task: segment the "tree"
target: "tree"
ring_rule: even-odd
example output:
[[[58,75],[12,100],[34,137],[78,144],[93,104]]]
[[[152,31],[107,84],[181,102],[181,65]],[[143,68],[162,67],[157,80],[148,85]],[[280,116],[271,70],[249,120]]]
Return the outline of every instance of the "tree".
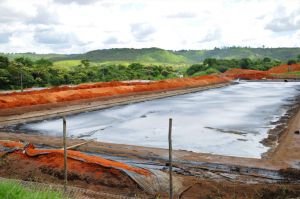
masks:
[[[47,59],[45,59],[41,58],[41,59],[36,61],[35,64],[41,66],[46,67],[53,66],[53,62]]]
[[[33,62],[30,58],[26,57],[27,58],[21,57],[17,57],[19,58],[16,58],[13,60],[19,63],[22,63],[24,66],[31,67],[34,65],[34,60]]]
[[[0,54],[0,68],[6,69],[9,65],[9,61],[8,57],[2,56]]]
[[[143,68],[143,65],[139,63],[130,63],[132,64],[128,65],[128,68],[135,71]]]
[[[298,58],[297,61],[300,62],[300,54],[296,57]]]
[[[212,66],[217,64],[217,59],[213,58],[206,58],[203,62],[204,65],[208,65],[208,67],[212,67]]]
[[[41,73],[46,72],[47,76],[48,87],[50,87],[49,76],[49,67],[53,66],[53,62],[47,59],[45,59],[41,58],[41,59],[36,61],[35,64],[37,68],[37,72],[38,70],[40,74]]]
[[[283,62],[279,60],[276,59],[273,61],[275,65],[273,66],[279,66],[283,64]]]
[[[171,73],[171,72],[175,72],[174,71],[172,66],[168,66],[167,65],[166,70]]]
[[[85,68],[89,67],[90,65],[90,60],[88,59],[83,59],[82,61],[81,59],[81,64],[85,66]]]
[[[290,59],[289,61],[288,59],[287,65],[297,64],[296,63],[298,62],[294,59]]]
[[[186,71],[186,73],[190,76],[191,76],[195,73],[201,71],[203,71],[207,68],[202,64],[193,64],[193,65],[189,67]]]
[[[269,57],[265,57],[263,60],[263,62],[268,63],[266,62],[271,62],[271,59]]]
[[[165,70],[164,70],[160,73],[164,76],[166,77],[171,73],[169,71]]]
[[[252,63],[253,63],[251,59],[247,58],[242,58],[240,61],[240,65],[242,69],[249,69],[251,67]]]

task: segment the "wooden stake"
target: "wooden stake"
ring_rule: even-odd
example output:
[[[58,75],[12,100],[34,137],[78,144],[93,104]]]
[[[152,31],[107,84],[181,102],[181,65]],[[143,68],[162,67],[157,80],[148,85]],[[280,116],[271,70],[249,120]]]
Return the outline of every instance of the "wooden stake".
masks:
[[[173,199],[173,189],[172,174],[172,136],[171,138],[172,130],[172,118],[170,118],[169,121],[169,172],[170,178],[169,176],[170,190],[170,199]]]
[[[90,142],[92,142],[98,139],[96,138],[94,138],[94,139],[86,141],[86,142],[81,143],[67,147],[67,149],[75,148],[76,147],[81,145],[86,144]],[[59,150],[64,150],[64,148],[62,148]]]
[[[64,188],[66,192],[67,186],[66,188],[67,184],[67,154],[66,139],[66,116],[63,116],[63,137],[64,153]]]

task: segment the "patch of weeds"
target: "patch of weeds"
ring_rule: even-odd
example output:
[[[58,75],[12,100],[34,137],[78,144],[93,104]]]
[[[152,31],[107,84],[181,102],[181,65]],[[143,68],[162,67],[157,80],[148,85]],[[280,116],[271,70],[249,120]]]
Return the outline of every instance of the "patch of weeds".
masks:
[[[281,169],[279,170],[279,174],[289,179],[293,179],[296,180],[300,179],[300,169],[290,168],[286,168],[288,169]]]
[[[220,192],[218,188],[214,186],[211,186],[217,190],[218,196],[217,198],[220,199],[222,199]]]
[[[4,166],[8,164],[9,164],[9,160],[8,159],[4,157],[0,157],[0,167]]]
[[[259,197],[263,197],[262,196],[255,188],[254,190]]]

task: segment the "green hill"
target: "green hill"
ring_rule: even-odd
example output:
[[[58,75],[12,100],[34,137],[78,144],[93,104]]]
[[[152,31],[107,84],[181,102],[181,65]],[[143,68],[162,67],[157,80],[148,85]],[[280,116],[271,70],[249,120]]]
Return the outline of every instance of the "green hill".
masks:
[[[64,54],[56,54],[52,53],[48,54],[44,54],[28,53],[18,53],[12,54],[8,53],[8,54],[1,53],[0,55],[8,57],[10,61],[14,60],[14,58],[21,57],[27,57],[34,61],[35,61],[42,58],[46,59],[55,58],[64,58],[71,59],[69,58],[79,55],[77,54],[66,55]]]
[[[144,63],[179,64],[188,64],[201,63],[205,58],[228,59],[234,59],[249,58],[253,60],[262,59],[269,56],[272,60],[277,59],[286,62],[290,59],[295,59],[300,53],[300,48],[265,48],[231,47],[227,49],[222,49],[216,48],[213,50],[185,50],[174,52],[156,48],[151,48],[135,49],[131,48],[107,49],[90,51],[85,54],[72,54],[68,55],[64,54],[56,54],[52,53],[48,54],[24,53],[12,54],[0,54],[5,56],[12,60],[17,57],[27,57],[35,61],[42,58],[49,59],[54,62],[72,60],[90,59],[91,62],[103,63],[106,62],[124,62],[128,63],[137,62]]]
[[[54,62],[66,60],[80,60],[84,58],[88,59],[92,62],[97,62],[120,61],[130,62],[153,63],[168,63],[172,64],[177,63],[195,63],[184,56],[179,55],[175,55],[165,50],[157,48],[145,48],[141,49],[125,48],[120,49],[114,49],[96,50],[88,52],[84,55],[79,55],[71,58],[67,57],[58,57],[50,58],[50,60]]]
[[[232,47],[228,49],[222,49],[216,48],[213,50],[192,50],[188,51],[182,50],[184,51],[173,52],[173,54],[183,56],[198,63],[204,62],[202,61],[207,58],[226,59],[234,59],[249,58],[253,60],[262,59],[265,57],[269,57],[272,60],[276,59],[287,62],[290,59],[296,59],[296,58],[300,53],[300,48],[248,48],[236,47]]]

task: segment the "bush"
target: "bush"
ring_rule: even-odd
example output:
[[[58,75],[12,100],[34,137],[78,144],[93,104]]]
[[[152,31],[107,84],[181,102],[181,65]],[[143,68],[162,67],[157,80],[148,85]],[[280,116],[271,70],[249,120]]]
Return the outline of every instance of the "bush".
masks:
[[[298,62],[294,59],[290,59],[289,61],[288,59],[287,65],[297,64],[296,63]]]

